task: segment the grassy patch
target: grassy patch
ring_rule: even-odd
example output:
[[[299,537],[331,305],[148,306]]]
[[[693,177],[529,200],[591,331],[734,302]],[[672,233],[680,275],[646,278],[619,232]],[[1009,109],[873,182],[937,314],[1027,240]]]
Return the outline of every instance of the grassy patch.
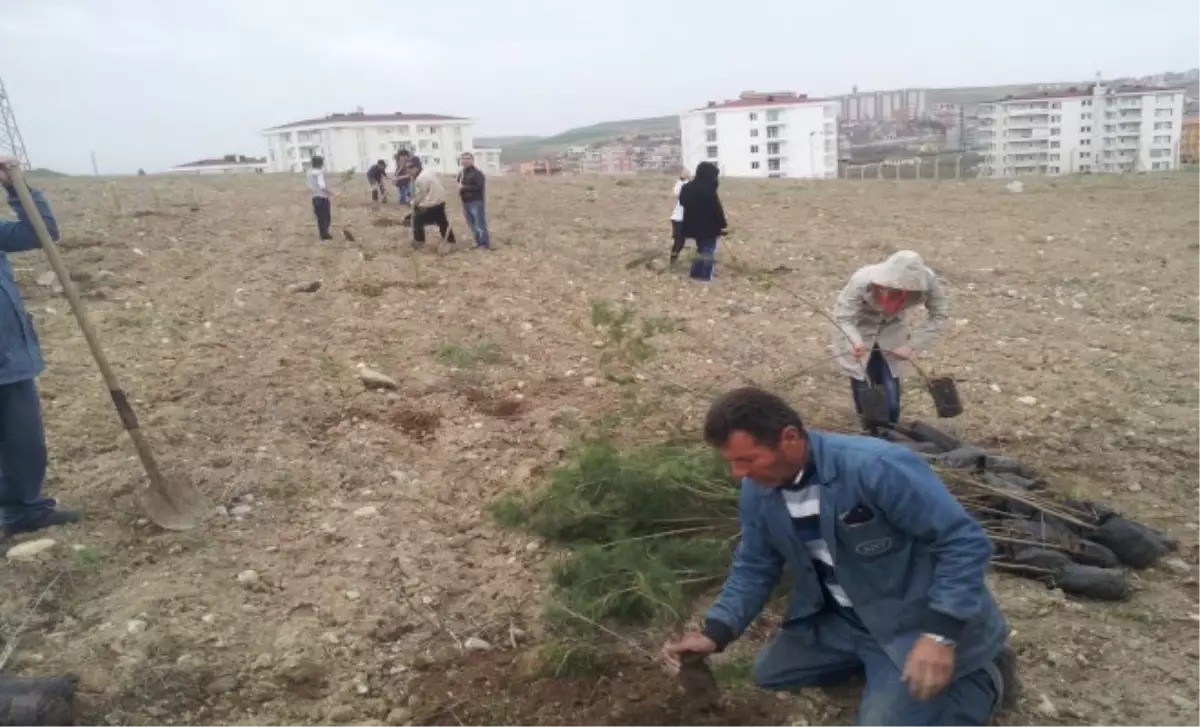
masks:
[[[595,329],[606,337],[602,358],[604,362],[621,361],[627,364],[634,364],[646,361],[656,353],[650,339],[657,335],[674,332],[683,329],[677,320],[663,316],[639,319],[633,306],[615,304],[607,300],[601,299],[592,301],[590,309],[590,322]]]
[[[438,349],[436,354],[439,360],[444,364],[458,368],[469,368],[482,365],[492,365],[498,363],[501,357],[499,348],[495,343],[485,340],[470,342],[444,344]]]

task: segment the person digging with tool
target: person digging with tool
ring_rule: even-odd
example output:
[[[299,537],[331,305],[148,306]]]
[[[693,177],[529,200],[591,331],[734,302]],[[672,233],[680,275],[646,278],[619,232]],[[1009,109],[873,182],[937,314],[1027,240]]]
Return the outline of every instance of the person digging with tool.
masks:
[[[446,213],[446,194],[440,179],[435,171],[423,168],[419,157],[413,156],[408,163],[408,174],[413,180],[413,191],[412,195],[413,209],[412,227],[414,248],[421,248],[425,242],[425,225],[434,224],[438,227],[442,240],[451,244],[457,243]]]
[[[863,397],[869,388],[881,388],[887,401],[888,422],[863,422],[872,431],[879,424],[896,424],[900,419],[901,389],[898,373],[900,362],[912,359],[933,346],[949,313],[948,299],[937,277],[916,252],[900,250],[882,263],[864,267],[856,271],[838,297],[833,312],[836,329],[833,333],[833,353],[840,368],[850,376],[852,396],[859,416],[864,416]],[[916,307],[925,307],[927,315],[922,325],[911,332],[905,320]]]
[[[752,671],[758,686],[778,690],[835,683],[857,673],[865,673],[866,684],[856,723],[866,725],[984,725],[1001,704],[1010,705],[1016,684],[1012,651],[1006,647],[1008,627],[984,580],[993,550],[986,534],[918,454],[879,439],[806,430],[798,413],[778,396],[750,386],[725,393],[710,407],[704,426],[705,440],[717,449],[741,482],[739,509],[742,534],[727,578],[700,631],[690,632],[662,647],[667,668],[677,672],[684,655],[718,653],[741,634],[760,613],[787,568],[794,578],[781,629],[759,653]]]
[[[0,184],[8,193],[8,203],[16,215],[16,220],[0,220],[0,331],[0,522],[5,536],[78,521],[83,517],[80,511],[62,506],[42,493],[47,465],[47,452],[36,378],[45,368],[33,322],[24,307],[6,254],[38,249],[39,243],[14,190],[10,171],[20,163],[14,158],[0,156]],[[39,190],[29,189],[38,211],[54,239],[58,239],[57,224],[49,206]]]
[[[387,190],[385,182],[386,176],[386,160],[380,159],[368,169],[367,174],[368,183],[371,189],[372,202],[377,203],[381,202],[387,204]]]

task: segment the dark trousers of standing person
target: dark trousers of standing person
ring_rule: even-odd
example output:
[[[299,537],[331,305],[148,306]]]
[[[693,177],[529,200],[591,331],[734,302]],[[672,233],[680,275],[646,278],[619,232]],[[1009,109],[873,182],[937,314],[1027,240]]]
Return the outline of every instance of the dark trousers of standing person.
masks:
[[[316,217],[319,234],[321,240],[329,240],[334,239],[330,233],[331,221],[331,203],[329,198],[321,197],[313,197],[312,200],[314,213]]]
[[[888,423],[893,425],[899,422],[901,403],[901,384],[899,378],[892,375],[889,365],[877,343],[871,353],[866,366],[867,380],[851,378],[851,388],[856,410],[860,417],[863,415],[862,396],[869,388],[881,388],[884,392],[888,410]],[[873,432],[877,429],[871,422],[865,422]]]
[[[697,238],[698,256],[693,260],[690,271],[690,278],[701,281],[711,281],[715,271],[715,259],[717,244],[717,237],[712,238]]]
[[[5,528],[19,530],[40,526],[55,507],[55,500],[43,496],[42,491],[47,465],[47,453],[40,404],[35,380],[31,378],[0,386],[0,518]]]
[[[476,247],[484,249],[490,249],[490,237],[487,225],[485,200],[480,200],[467,201],[463,203],[464,211],[468,224],[474,235],[476,242]]]
[[[683,232],[683,226],[681,221],[672,220],[672,237],[673,243],[670,258],[671,263],[677,261],[686,243],[686,238]]]
[[[450,243],[456,243],[456,239],[447,217],[444,203],[424,208],[419,208],[414,212],[412,221],[413,229],[413,245],[420,248],[425,242],[425,225],[436,224],[442,239]]]

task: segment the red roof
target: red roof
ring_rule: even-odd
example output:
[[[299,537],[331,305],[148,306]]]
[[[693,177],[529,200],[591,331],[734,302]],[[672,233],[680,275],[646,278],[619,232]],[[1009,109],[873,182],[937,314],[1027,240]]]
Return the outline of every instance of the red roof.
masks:
[[[1046,100],[1060,98],[1089,97],[1093,96],[1094,84],[1081,87],[1072,86],[1064,89],[1038,92],[1029,94],[1012,95],[984,103],[998,103],[1010,101],[1039,100]],[[1182,91],[1185,87],[1158,87],[1129,85],[1110,87],[1106,90],[1114,94],[1144,94],[1148,93]]]
[[[715,110],[757,106],[790,105],[817,102],[823,100],[809,97],[805,94],[798,94],[789,91],[773,92],[758,92],[750,91],[741,93],[738,99],[715,102],[709,102],[706,106],[695,110]]]
[[[334,113],[321,118],[309,119],[290,123],[270,128],[269,130],[277,130],[305,126],[317,125],[340,124],[369,123],[395,121],[415,122],[422,121],[465,121],[465,118],[445,115],[417,113],[413,114],[398,112],[390,114],[366,114],[362,112]]]

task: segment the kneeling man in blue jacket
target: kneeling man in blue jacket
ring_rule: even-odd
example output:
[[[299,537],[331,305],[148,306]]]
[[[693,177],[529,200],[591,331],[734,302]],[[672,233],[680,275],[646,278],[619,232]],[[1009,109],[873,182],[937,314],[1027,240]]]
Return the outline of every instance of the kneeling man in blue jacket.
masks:
[[[781,629],[757,656],[753,677],[761,687],[778,690],[833,683],[863,672],[867,682],[856,723],[868,725],[985,725],[1007,691],[1015,687],[1005,621],[984,582],[992,550],[984,531],[949,492],[929,465],[912,451],[874,438],[807,431],[796,411],[776,395],[754,388],[741,388],[724,394],[706,415],[705,438],[726,459],[741,482],[740,504],[741,540],[722,591],[708,613],[703,630],[664,645],[667,667],[678,670],[682,653],[718,653],[742,633],[760,613],[787,566],[795,580]]]

